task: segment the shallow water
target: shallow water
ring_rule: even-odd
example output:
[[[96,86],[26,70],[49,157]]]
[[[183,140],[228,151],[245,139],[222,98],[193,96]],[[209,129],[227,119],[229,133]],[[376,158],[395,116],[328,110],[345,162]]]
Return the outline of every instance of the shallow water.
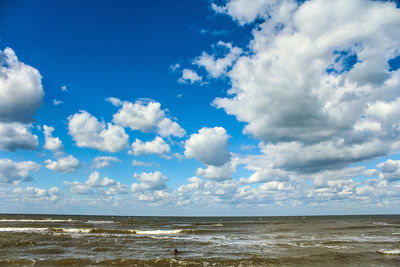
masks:
[[[400,215],[372,216],[321,216],[299,217],[143,217],[89,216],[31,215],[0,215],[0,265],[69,266],[198,266],[252,266],[287,265],[306,266],[311,265],[400,266]],[[171,253],[175,247],[180,252],[175,256]]]

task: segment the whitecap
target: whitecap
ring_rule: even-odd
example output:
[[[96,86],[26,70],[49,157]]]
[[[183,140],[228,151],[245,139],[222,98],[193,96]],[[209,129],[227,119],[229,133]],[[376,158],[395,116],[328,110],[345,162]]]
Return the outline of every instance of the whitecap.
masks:
[[[71,222],[76,220],[69,219],[65,220],[67,219],[0,219],[0,222]]]
[[[60,232],[75,233],[89,233],[94,229],[88,228],[50,228],[49,230],[56,232]]]
[[[345,246],[331,245],[326,245],[325,247],[329,249],[334,249],[338,250],[342,249],[346,249],[349,247]]]
[[[374,225],[385,226],[398,226],[396,224],[392,224],[384,222],[373,222]]]
[[[383,254],[394,255],[400,255],[400,249],[386,250],[388,249],[381,249],[376,252],[378,252]]]
[[[20,232],[25,233],[40,232],[44,232],[48,231],[48,228],[41,228],[23,227],[0,227],[0,232]]]
[[[182,232],[183,230],[181,229],[177,229],[179,230],[133,230],[139,235],[163,235],[178,234]]]
[[[118,222],[112,221],[102,221],[90,220],[85,223],[96,224],[109,224],[116,223]]]

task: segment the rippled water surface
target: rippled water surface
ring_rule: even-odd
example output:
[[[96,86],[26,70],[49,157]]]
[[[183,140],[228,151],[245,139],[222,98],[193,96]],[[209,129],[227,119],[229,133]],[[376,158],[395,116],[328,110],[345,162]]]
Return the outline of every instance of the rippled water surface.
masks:
[[[25,215],[0,215],[0,265],[73,266],[192,266],[263,266],[294,265],[298,266],[321,265],[386,266],[400,266],[400,215],[374,216],[321,216],[299,217],[139,217],[93,216]],[[172,253],[174,248],[178,249],[177,256]]]

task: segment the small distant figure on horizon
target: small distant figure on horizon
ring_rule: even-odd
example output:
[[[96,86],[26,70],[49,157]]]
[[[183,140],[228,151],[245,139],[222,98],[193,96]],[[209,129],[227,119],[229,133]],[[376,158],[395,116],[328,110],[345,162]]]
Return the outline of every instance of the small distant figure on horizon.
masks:
[[[173,254],[176,255],[178,254],[178,250],[176,248],[173,250]]]

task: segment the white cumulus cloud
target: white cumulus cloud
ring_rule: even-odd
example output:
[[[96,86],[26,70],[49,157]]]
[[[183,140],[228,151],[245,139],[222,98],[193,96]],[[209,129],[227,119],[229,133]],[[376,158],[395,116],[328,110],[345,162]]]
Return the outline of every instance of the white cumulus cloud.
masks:
[[[296,8],[295,1],[281,1],[259,0],[231,0],[226,2],[226,6],[219,6],[213,2],[211,6],[213,10],[217,13],[226,14],[230,16],[235,20],[241,25],[247,24],[252,22],[258,18],[268,19],[269,15],[274,12],[274,10],[278,8],[280,4],[285,6],[283,10],[287,9],[291,9]]]
[[[40,170],[40,165],[34,162],[30,161],[15,162],[9,159],[0,159],[0,184],[18,184],[21,182],[31,181],[34,179],[30,176],[30,172],[36,172]]]
[[[152,132],[160,121],[164,118],[164,112],[160,108],[161,104],[157,102],[151,102],[147,103],[139,102],[134,103],[125,101],[122,106],[120,110],[115,114],[114,113],[113,122],[121,126],[130,128],[133,130],[139,130],[143,132]]]
[[[75,172],[75,171],[80,165],[79,160],[71,155],[63,157],[62,157],[58,159],[55,161],[49,159],[45,161],[46,165],[46,169],[47,168],[56,172],[66,173],[70,173]]]
[[[69,133],[72,136],[78,147],[85,147],[94,148],[98,150],[112,152],[117,152],[127,147],[128,145],[129,137],[123,128],[117,125],[110,123],[99,122],[97,118],[85,111],[80,111],[80,113],[76,113],[68,117],[69,123],[68,125]]]
[[[37,148],[38,142],[38,137],[32,134],[30,130],[31,125],[27,124],[33,121],[33,117],[36,111],[41,105],[43,100],[44,92],[41,81],[42,78],[38,70],[19,61],[14,51],[10,48],[7,48],[0,52],[0,150],[13,151],[18,149],[33,150]]]
[[[16,151],[17,149],[32,150],[37,149],[38,143],[38,137],[32,134],[30,130],[31,126],[15,122],[7,123],[9,122],[0,122],[0,150],[11,151]]]
[[[48,189],[48,190],[31,186],[30,187],[24,188],[16,188],[12,190],[12,194],[16,195],[19,199],[21,201],[57,201],[59,198],[59,188],[55,187],[52,187]]]
[[[191,83],[189,84],[199,83],[202,81],[202,77],[194,71],[189,69],[184,69],[182,72],[182,76],[178,80],[179,83]]]
[[[106,167],[110,167],[112,166],[111,162],[121,162],[118,158],[110,156],[97,156],[97,157],[93,159],[93,161],[92,168],[96,168],[98,169]]]
[[[168,118],[164,118],[158,123],[157,128],[158,126],[158,131],[157,131],[161,136],[165,137],[170,136],[183,137],[186,133],[186,131],[182,128],[181,128],[179,124],[175,122]]]
[[[114,180],[107,177],[105,177],[102,179],[100,179],[100,175],[99,172],[96,171],[91,173],[88,179],[85,183],[86,186],[93,187],[107,187],[111,185],[115,184],[115,182]]]
[[[61,140],[57,137],[53,137],[52,134],[54,130],[54,128],[46,125],[43,125],[43,130],[45,137],[45,141],[44,148],[49,150],[58,151],[63,149],[63,145]]]
[[[37,69],[34,68],[19,61],[14,51],[10,48],[6,48],[4,51],[0,51],[0,121],[27,123],[33,121],[33,117],[37,109],[41,106],[44,94],[44,92],[41,81],[42,77]]]
[[[217,127],[211,128],[204,127],[197,132],[199,133],[192,134],[185,144],[185,156],[189,158],[194,158],[202,162],[207,165],[221,166],[229,161],[231,157],[227,147],[228,145],[228,140],[230,136],[227,134],[225,129],[221,127]]]
[[[331,1],[313,0],[300,3],[293,1],[260,1],[230,0],[223,6],[212,5],[215,11],[228,14],[240,24],[250,23],[259,18],[263,19],[254,27],[248,53],[240,55],[227,74],[232,84],[227,97],[217,98],[212,103],[246,124],[244,131],[262,141],[262,149],[265,155],[257,160],[260,167],[264,166],[264,170],[257,170],[258,180],[264,180],[267,174],[290,171],[299,173],[316,172],[326,169],[343,168],[349,164],[388,155],[400,151],[398,139],[400,132],[398,117],[400,113],[400,100],[398,92],[400,85],[400,70],[391,70],[388,61],[400,55],[400,11],[393,2],[355,0],[350,2],[343,0]],[[367,28],[361,25],[374,25]]]
[[[159,102],[138,100],[134,103],[127,101],[122,101],[116,98],[111,97],[106,99],[115,106],[122,106],[113,117],[113,122],[123,127],[128,127],[133,130],[138,130],[146,133],[151,132],[155,132],[164,137],[170,136],[183,137],[187,132],[177,123],[166,117],[165,110],[161,109],[161,105]]]
[[[170,151],[170,147],[169,146],[161,137],[157,136],[154,140],[150,141],[144,142],[138,139],[134,140],[136,141],[132,143],[131,149],[128,153],[136,156],[140,155],[151,154],[156,154],[160,155],[171,152]]]
[[[232,158],[232,159],[223,165],[221,166],[208,165],[206,168],[198,168],[195,175],[200,176],[209,179],[220,181],[232,179],[232,175],[236,170],[236,168],[238,164],[239,163],[237,158]]]
[[[234,62],[240,55],[242,53],[242,49],[237,47],[233,47],[231,43],[227,43],[220,41],[216,44],[219,46],[228,49],[228,53],[224,57],[216,58],[212,55],[210,55],[205,52],[202,53],[202,55],[194,60],[194,64],[204,67],[210,75],[211,77],[216,78],[226,74],[228,70]]]
[[[135,173],[134,176],[135,179],[141,183],[136,183],[132,184],[131,188],[133,192],[139,191],[142,190],[159,190],[166,189],[166,184],[165,182],[167,179],[161,172],[157,171],[153,172],[143,172],[139,174]]]
[[[119,183],[108,177],[100,178],[100,172],[95,171],[90,174],[89,178],[83,183],[76,181],[72,182],[64,181],[64,183],[70,187],[70,191],[74,194],[90,194],[107,195],[124,194],[128,193],[128,189],[126,185]]]
[[[400,180],[400,160],[396,160],[388,159],[388,160],[384,162],[377,165],[380,169],[379,175],[381,179],[384,179],[388,181],[396,181]]]

